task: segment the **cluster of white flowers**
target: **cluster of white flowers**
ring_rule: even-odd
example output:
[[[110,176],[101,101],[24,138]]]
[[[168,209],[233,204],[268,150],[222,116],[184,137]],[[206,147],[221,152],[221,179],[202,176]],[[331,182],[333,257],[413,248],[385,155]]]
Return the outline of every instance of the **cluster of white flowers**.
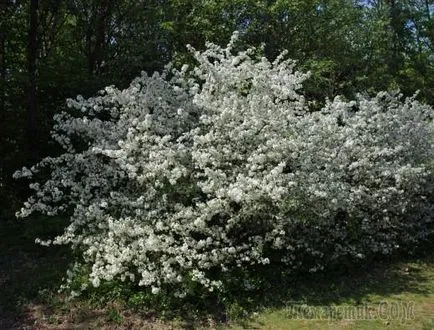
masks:
[[[432,189],[433,127],[429,117],[432,109],[413,100],[383,93],[374,98],[359,97],[357,101],[347,102],[338,98],[317,112],[310,112],[303,96],[298,92],[309,75],[294,70],[294,63],[281,55],[273,62],[255,56],[254,48],[234,55],[233,48],[237,38],[235,34],[226,49],[210,43],[204,52],[192,51],[198,64],[192,68],[184,66],[179,70],[168,67],[165,73],[148,76],[144,73],[125,90],[108,87],[97,96],[86,100],[81,97],[68,101],[70,112],[57,115],[53,135],[66,151],[60,156],[46,158],[34,167],[17,172],[15,177],[31,177],[45,167],[51,168],[51,178],[42,184],[31,184],[35,192],[17,215],[26,216],[35,211],[51,215],[61,212],[71,215],[70,224],[61,236],[42,244],[69,244],[83,255],[82,263],[90,266],[89,282],[95,286],[114,279],[130,280],[156,293],[168,285],[176,297],[184,297],[192,280],[211,290],[223,289],[225,275],[238,268],[282,262],[289,269],[305,268],[314,271],[343,258],[360,258],[373,253],[389,253],[399,246],[416,242],[432,233],[430,194]]]

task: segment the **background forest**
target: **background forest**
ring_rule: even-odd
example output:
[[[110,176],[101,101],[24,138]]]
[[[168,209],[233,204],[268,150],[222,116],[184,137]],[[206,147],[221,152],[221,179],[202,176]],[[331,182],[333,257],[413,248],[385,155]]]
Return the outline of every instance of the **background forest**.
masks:
[[[264,53],[271,60],[285,48],[289,51],[289,57],[298,61],[298,70],[312,71],[312,76],[305,84],[306,95],[314,101],[341,95],[351,98],[357,92],[375,93],[381,90],[400,90],[406,97],[420,90],[419,100],[434,104],[434,3],[429,0],[360,0],[288,0],[266,1],[246,0],[214,1],[174,0],[125,1],[101,0],[82,1],[78,0],[3,0],[0,4],[0,176],[3,186],[0,210],[1,217],[10,217],[16,209],[17,202],[11,210],[11,196],[15,200],[20,189],[11,177],[16,169],[54,151],[49,136],[53,115],[65,107],[65,99],[80,94],[88,97],[105,86],[114,85],[122,89],[143,70],[149,73],[160,70],[172,59],[176,62],[189,61],[185,45],[190,44],[197,49],[203,49],[206,40],[219,44],[225,43],[235,29],[241,31],[241,41],[250,47],[265,44]]]

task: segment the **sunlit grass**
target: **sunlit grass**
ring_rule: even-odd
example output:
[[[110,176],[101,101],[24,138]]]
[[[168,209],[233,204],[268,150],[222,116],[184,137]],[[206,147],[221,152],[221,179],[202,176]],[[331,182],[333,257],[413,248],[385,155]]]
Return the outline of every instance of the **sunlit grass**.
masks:
[[[374,265],[365,269],[357,275],[353,274],[343,275],[330,279],[307,282],[300,285],[296,299],[273,308],[265,308],[247,320],[232,323],[229,327],[221,327],[227,329],[331,329],[434,329],[434,261],[432,257],[428,256],[415,260]],[[346,316],[338,311],[355,311],[353,315],[347,312]],[[357,310],[361,311],[357,317]]]
[[[36,236],[48,237],[57,234],[65,223],[60,219],[30,219],[29,222],[14,222],[2,223],[0,227],[0,282],[1,286],[0,305],[0,329],[19,329],[28,326],[40,329],[68,329],[73,328],[96,329],[100,328],[133,329],[176,329],[181,328],[228,329],[332,329],[434,329],[434,258],[432,252],[410,258],[398,257],[385,261],[379,261],[356,269],[338,270],[321,274],[308,275],[277,285],[261,299],[260,296],[245,306],[242,298],[239,306],[235,305],[227,314],[227,323],[219,323],[213,319],[194,322],[181,319],[160,321],[154,313],[144,310],[131,310],[121,301],[114,299],[100,303],[95,296],[68,302],[57,290],[65,274],[70,256],[68,249],[56,247],[46,248],[35,245],[34,240]],[[364,320],[346,317],[341,312],[350,309],[368,308],[374,314],[386,303],[390,305],[399,304],[414,307],[408,317],[394,317],[390,313]],[[299,309],[300,305],[316,312],[333,309],[334,314],[319,314],[323,319],[303,319]]]

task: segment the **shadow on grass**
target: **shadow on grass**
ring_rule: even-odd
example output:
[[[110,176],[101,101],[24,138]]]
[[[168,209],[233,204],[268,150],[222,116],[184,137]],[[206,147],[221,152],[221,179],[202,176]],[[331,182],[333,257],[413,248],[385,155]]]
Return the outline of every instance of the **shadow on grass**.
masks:
[[[261,293],[246,299],[245,310],[247,315],[252,315],[252,311],[259,311],[264,309],[291,312],[291,307],[310,306],[330,306],[345,305],[356,306],[366,304],[393,301],[397,295],[403,294],[407,297],[416,295],[420,299],[429,299],[430,295],[434,294],[434,255],[430,249],[428,253],[420,253],[416,256],[406,256],[400,255],[348,268],[330,270],[323,273],[309,274],[304,274],[296,278],[288,279],[276,277],[273,282],[268,284],[268,288]],[[239,326],[250,329],[254,329],[252,322],[255,317],[248,317],[233,320]],[[264,325],[256,320],[256,324]]]
[[[314,305],[335,304],[348,303],[357,304],[363,302],[369,302],[369,296],[380,296],[386,299],[390,296],[402,293],[408,293],[422,295],[428,295],[433,293],[433,287],[425,286],[424,283],[429,283],[429,279],[423,271],[426,262],[434,264],[433,258],[427,255],[411,258],[401,256],[401,260],[398,258],[392,258],[388,260],[377,261],[367,265],[362,265],[358,268],[355,267],[344,270],[340,269],[322,274],[316,274],[306,275],[302,278],[297,279],[291,283],[294,289],[290,289],[292,301],[305,302]]]
[[[265,308],[280,309],[296,304],[305,304],[309,306],[322,306],[344,304],[356,305],[370,302],[370,297],[377,296],[384,300],[393,295],[407,293],[423,296],[434,293],[434,271],[428,273],[423,270],[427,267],[433,268],[434,258],[432,254],[410,258],[400,256],[346,269],[338,269],[319,274],[305,274],[296,278],[283,278],[271,269],[268,277],[272,279],[262,290],[247,294],[243,292],[232,292],[233,303],[224,307],[212,307],[216,323],[223,323],[236,319],[239,324],[251,329],[248,314]],[[66,307],[55,293],[61,283],[70,259],[68,248],[62,247],[42,247],[34,243],[35,237],[48,238],[59,234],[65,226],[65,220],[42,217],[23,221],[0,222],[0,329],[33,329],[37,321],[29,310],[29,306],[36,305],[42,309],[41,315],[52,315],[53,320],[49,321],[55,326],[57,310]],[[101,311],[89,309],[88,305],[83,311],[83,316],[78,310],[74,322],[91,323],[92,319],[103,318]],[[198,324],[204,325],[203,321],[186,317],[179,325],[185,328],[195,329]],[[127,312],[121,310],[119,314],[112,312],[108,316],[107,322],[122,323]],[[201,304],[197,302],[191,302],[193,307]],[[142,311],[138,311],[135,319],[139,318]],[[154,319],[148,315],[144,319]],[[433,274],[429,279],[426,274]]]
[[[4,221],[0,222],[0,298],[0,329],[22,329],[31,328],[34,321],[28,311],[29,305],[40,300],[42,292],[53,291],[59,288],[63,276],[65,275],[68,263],[68,250],[64,247],[45,247],[35,244],[35,237],[47,238],[52,237],[61,232],[65,222],[59,219],[38,217],[33,219]]]

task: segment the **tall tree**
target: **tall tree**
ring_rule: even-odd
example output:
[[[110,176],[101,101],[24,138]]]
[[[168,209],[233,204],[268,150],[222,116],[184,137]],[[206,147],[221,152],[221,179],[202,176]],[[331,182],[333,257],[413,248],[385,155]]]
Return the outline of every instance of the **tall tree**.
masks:
[[[6,28],[5,24],[7,13],[8,5],[9,5],[8,1],[4,1],[0,3],[0,17],[2,17],[2,21],[0,24],[0,118],[4,113],[5,109],[6,87],[6,41],[7,36],[6,35]]]
[[[5,56],[6,52],[6,36],[4,31],[0,31],[0,115],[1,117],[5,110],[6,84],[6,60]]]
[[[39,149],[38,110],[37,87],[37,68],[38,46],[38,14],[39,0],[31,0],[29,9],[30,13],[29,22],[29,34],[28,57],[28,74],[29,78],[28,97],[28,132],[27,130],[28,138],[29,155],[34,160],[39,157]]]
[[[101,64],[103,59],[103,54],[108,35],[108,27],[110,22],[112,9],[113,1],[109,0],[101,0],[96,2],[96,7],[94,11],[94,26],[89,26],[88,33],[86,37],[87,45],[88,70],[90,75],[94,74]]]

